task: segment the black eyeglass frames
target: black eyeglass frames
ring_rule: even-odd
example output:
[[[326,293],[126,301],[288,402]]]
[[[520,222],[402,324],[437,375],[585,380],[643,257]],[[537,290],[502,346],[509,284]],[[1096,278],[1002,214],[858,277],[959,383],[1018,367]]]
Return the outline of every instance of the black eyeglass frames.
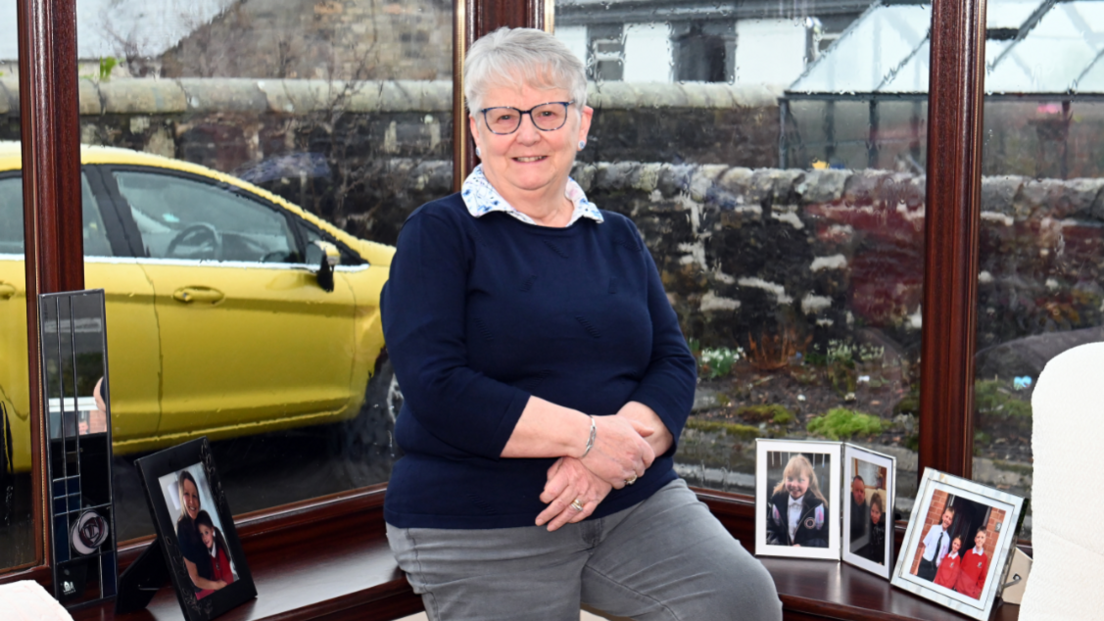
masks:
[[[522,117],[528,114],[536,128],[542,131],[552,131],[562,128],[566,122],[568,108],[574,101],[566,102],[549,102],[538,105],[528,110],[522,110],[512,107],[494,107],[481,109],[486,124],[492,133],[504,135],[513,133],[519,129]]]

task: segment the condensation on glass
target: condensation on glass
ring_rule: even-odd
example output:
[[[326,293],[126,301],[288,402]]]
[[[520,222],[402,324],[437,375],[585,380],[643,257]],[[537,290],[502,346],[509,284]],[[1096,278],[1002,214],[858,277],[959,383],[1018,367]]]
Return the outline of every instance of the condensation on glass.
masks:
[[[133,458],[202,435],[208,436],[234,513],[252,511],[386,481],[394,458],[390,430],[402,397],[385,357],[378,319],[378,297],[401,222],[419,204],[452,192],[452,2],[441,0],[383,3],[371,0],[239,2],[235,0],[77,0],[81,140],[83,144],[86,285],[104,289],[112,370],[112,419],[118,539],[122,541],[153,532]]]
[[[997,470],[1002,476],[1002,486],[1019,495],[1030,495],[1032,480],[1032,392],[1047,361],[1077,345],[1104,340],[1104,289],[1100,288],[1104,259],[1104,207],[1100,193],[1104,188],[1101,127],[1104,111],[1104,5],[1096,2],[1025,2],[997,1],[989,6],[986,58],[982,195],[978,283],[977,354],[975,364],[975,479]]]
[[[588,0],[557,0],[554,33],[587,65],[590,104],[595,110],[591,134],[573,173],[600,207],[632,215],[657,260],[667,291],[700,364],[697,403],[676,457],[681,474],[698,485],[743,492],[754,490],[755,437],[841,437],[896,455],[901,468],[899,509],[908,512],[916,480],[920,332],[930,5],[922,3],[820,2],[754,7],[706,3],[648,3]]]
[[[22,180],[19,171],[21,137],[18,91],[18,56],[15,2],[0,3],[0,571],[34,562],[36,533],[32,518],[32,482],[28,457],[30,446],[29,405],[26,398],[28,387],[27,312],[24,265]]]

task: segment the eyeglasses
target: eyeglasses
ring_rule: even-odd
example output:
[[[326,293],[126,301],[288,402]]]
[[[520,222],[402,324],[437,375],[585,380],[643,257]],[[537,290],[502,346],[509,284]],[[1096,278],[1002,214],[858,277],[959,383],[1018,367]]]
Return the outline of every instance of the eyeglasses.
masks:
[[[552,131],[560,129],[566,122],[568,105],[574,104],[573,100],[568,102],[548,102],[524,111],[513,107],[495,107],[482,109],[485,123],[492,133],[500,135],[513,134],[520,126],[523,115],[529,114],[535,127],[542,131]]]

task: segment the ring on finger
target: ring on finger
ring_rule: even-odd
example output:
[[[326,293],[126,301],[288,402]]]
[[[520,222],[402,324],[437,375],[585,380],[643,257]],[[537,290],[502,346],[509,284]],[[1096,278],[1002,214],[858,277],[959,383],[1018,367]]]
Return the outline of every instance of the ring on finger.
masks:
[[[638,477],[634,475],[630,478],[625,480],[625,484],[627,485],[631,485],[635,483],[636,482]]]
[[[570,505],[573,509],[580,512],[583,511],[584,507],[580,501],[581,500],[577,498],[572,501]]]

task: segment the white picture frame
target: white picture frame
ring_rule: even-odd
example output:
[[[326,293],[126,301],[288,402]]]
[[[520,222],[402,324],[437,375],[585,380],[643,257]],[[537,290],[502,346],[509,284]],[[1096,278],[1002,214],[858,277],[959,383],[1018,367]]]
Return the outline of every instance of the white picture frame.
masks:
[[[773,440],[757,439],[756,444],[756,555],[837,560],[840,556],[840,538],[841,442]],[[779,483],[784,488],[783,474],[791,463],[801,469],[800,459],[804,459],[813,470],[820,497],[816,496],[811,481],[802,497],[802,512],[791,539],[786,504],[788,500],[786,489],[779,490]]]
[[[896,492],[896,457],[845,443],[843,447],[843,498],[841,502],[843,510],[841,554],[843,561],[889,580],[893,571],[894,529],[893,510]],[[853,498],[856,482],[861,482],[864,490],[863,515],[855,515],[856,505]],[[880,520],[882,534],[879,538],[871,532],[874,528],[872,509],[878,503],[882,508]],[[880,539],[880,546],[874,543]]]
[[[978,620],[988,620],[997,595],[1001,592],[1001,583],[1020,524],[1024,501],[1020,497],[929,468],[923,474],[903,544],[891,580],[891,584]],[[981,583],[980,588],[969,574],[960,571],[959,578],[965,577],[965,586],[957,580],[951,589],[943,585],[942,565],[951,552],[947,550],[934,580],[925,580],[919,567],[929,546],[924,544],[925,537],[937,526],[944,527],[947,505],[954,509],[947,532],[953,546],[953,538],[964,537],[978,529],[984,529],[986,534],[983,552],[988,557],[983,568],[979,560],[977,570]],[[963,553],[958,556],[961,569],[972,568],[976,557]],[[968,548],[963,541],[960,551],[971,552],[972,544]],[[970,588],[977,588],[977,598],[970,594]],[[930,544],[931,550],[936,550],[936,544]],[[932,552],[933,562],[938,552]]]

